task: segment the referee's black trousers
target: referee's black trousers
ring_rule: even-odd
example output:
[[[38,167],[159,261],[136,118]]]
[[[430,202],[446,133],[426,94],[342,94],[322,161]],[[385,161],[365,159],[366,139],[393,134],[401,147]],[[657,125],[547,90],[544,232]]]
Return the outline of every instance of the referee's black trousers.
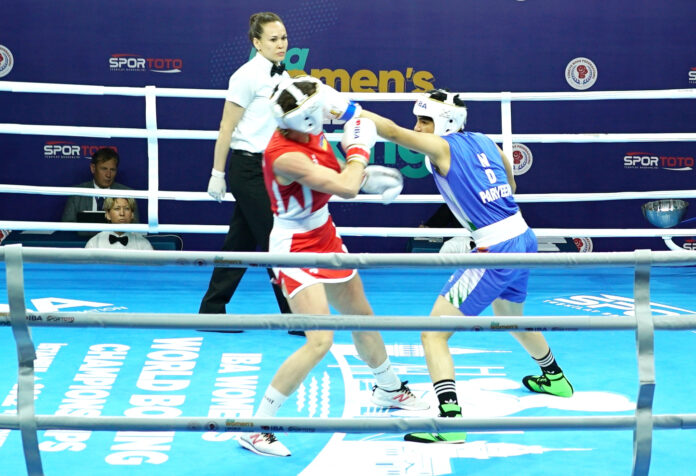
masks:
[[[273,224],[273,217],[270,207],[270,202],[264,185],[261,154],[253,154],[232,150],[228,158],[227,178],[230,189],[236,200],[228,232],[221,251],[267,251],[270,232]],[[226,305],[231,299],[247,268],[234,268],[216,267],[212,274],[208,289],[200,304],[199,313],[208,313],[221,314],[226,313]],[[290,308],[279,286],[271,283],[281,313],[291,313]],[[270,279],[274,277],[271,269],[267,269]]]

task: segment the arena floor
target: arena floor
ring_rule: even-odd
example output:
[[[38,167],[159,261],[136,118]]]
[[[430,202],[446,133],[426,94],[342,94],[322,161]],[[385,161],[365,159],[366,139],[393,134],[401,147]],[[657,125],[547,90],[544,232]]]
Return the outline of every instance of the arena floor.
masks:
[[[426,445],[404,442],[401,434],[276,434],[293,453],[289,458],[262,457],[238,447],[233,433],[159,432],[155,433],[47,431],[38,434],[46,476],[187,475],[380,475],[628,475],[632,468],[632,432],[627,430],[470,432],[465,445]],[[302,342],[284,331],[249,331],[239,334],[163,330],[34,328],[31,334],[38,349],[36,413],[41,414],[127,416],[214,416],[222,411],[250,417],[278,365]],[[635,335],[630,331],[585,331],[547,333],[552,349],[577,391],[570,400],[530,393],[520,385],[520,378],[539,369],[510,335],[496,332],[460,333],[451,339],[458,380],[458,391],[466,416],[523,416],[632,415],[638,387]],[[41,311],[72,311],[196,313],[211,270],[198,268],[28,264],[25,268],[27,307]],[[569,269],[533,270],[526,313],[532,315],[603,315],[608,319],[632,311],[633,275],[630,269]],[[282,408],[278,416],[343,417],[366,415],[382,418],[407,415],[400,411],[384,411],[370,405],[371,374],[356,357],[348,332],[338,332],[331,352]],[[696,412],[696,385],[691,367],[696,359],[696,334],[691,331],[657,331],[655,345],[656,373],[655,414]],[[451,269],[424,270],[361,270],[367,293],[377,315],[426,315]],[[651,300],[654,314],[696,314],[696,296],[693,292],[695,268],[661,268],[652,271]],[[694,474],[696,433],[688,430],[655,430],[650,475]],[[414,392],[436,404],[416,332],[385,331],[383,335],[393,363]],[[250,269],[228,310],[241,313],[277,313],[265,271]],[[15,412],[16,350],[10,327],[0,333],[5,363],[0,379],[1,412]],[[26,475],[19,431],[0,430],[0,476]],[[5,288],[4,264],[0,280]]]

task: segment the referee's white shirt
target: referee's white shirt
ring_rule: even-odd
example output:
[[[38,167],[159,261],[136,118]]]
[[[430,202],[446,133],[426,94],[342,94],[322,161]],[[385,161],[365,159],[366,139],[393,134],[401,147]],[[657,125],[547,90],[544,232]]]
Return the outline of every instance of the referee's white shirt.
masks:
[[[226,100],[234,103],[244,108],[244,113],[233,133],[230,145],[231,149],[239,149],[254,153],[262,153],[265,149],[277,126],[276,122],[271,113],[270,98],[274,88],[282,79],[289,77],[287,72],[271,76],[270,73],[273,63],[257,52],[254,57],[233,73],[229,80]]]

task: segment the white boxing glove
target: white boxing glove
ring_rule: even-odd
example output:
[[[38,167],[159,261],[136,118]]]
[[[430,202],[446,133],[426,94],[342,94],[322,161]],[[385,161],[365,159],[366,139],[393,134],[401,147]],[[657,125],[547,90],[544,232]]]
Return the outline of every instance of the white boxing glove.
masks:
[[[362,191],[369,194],[381,194],[383,204],[388,204],[395,200],[401,192],[403,188],[403,176],[397,169],[376,165],[370,165],[365,170],[365,179],[362,187]]]
[[[359,117],[362,110],[361,106],[340,93],[330,86],[321,82],[320,91],[322,104],[325,120],[343,120],[347,121],[355,117]]]
[[[207,191],[210,196],[217,201],[220,202],[222,201],[227,191],[227,185],[225,179],[225,173],[217,170],[213,168],[211,172],[211,176],[209,182]]]
[[[341,145],[345,153],[346,163],[357,160],[359,161],[366,167],[369,162],[371,150],[375,143],[377,138],[376,126],[372,120],[364,118],[353,118],[346,123],[344,129],[341,141]]]

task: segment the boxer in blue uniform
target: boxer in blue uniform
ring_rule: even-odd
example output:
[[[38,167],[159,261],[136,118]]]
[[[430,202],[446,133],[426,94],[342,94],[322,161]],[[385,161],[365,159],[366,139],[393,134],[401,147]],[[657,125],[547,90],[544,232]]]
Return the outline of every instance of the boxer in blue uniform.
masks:
[[[355,115],[372,119],[376,124],[378,134],[385,139],[426,155],[426,164],[432,172],[438,189],[451,210],[464,227],[470,230],[477,247],[471,252],[537,252],[537,241],[533,232],[527,225],[514,199],[515,183],[510,161],[496,144],[484,134],[463,131],[467,116],[466,106],[456,95],[440,89],[426,92],[414,104],[413,113],[418,118],[413,131],[400,127],[392,121],[366,110],[358,110]],[[495,315],[513,316],[522,315],[529,275],[529,269],[466,269],[456,271],[441,291],[431,311],[431,315],[478,315],[491,304]],[[440,416],[462,417],[456,391],[454,363],[447,343],[453,332],[423,332],[421,336],[428,368],[440,405]],[[541,375],[528,375],[521,381],[530,391],[564,397],[572,396],[573,388],[558,365],[543,335],[538,332],[511,332],[541,368]],[[461,443],[465,441],[466,432],[416,433],[406,435],[405,440],[429,443]],[[335,117],[348,107],[337,97],[333,100],[334,108],[326,112],[331,117]]]

